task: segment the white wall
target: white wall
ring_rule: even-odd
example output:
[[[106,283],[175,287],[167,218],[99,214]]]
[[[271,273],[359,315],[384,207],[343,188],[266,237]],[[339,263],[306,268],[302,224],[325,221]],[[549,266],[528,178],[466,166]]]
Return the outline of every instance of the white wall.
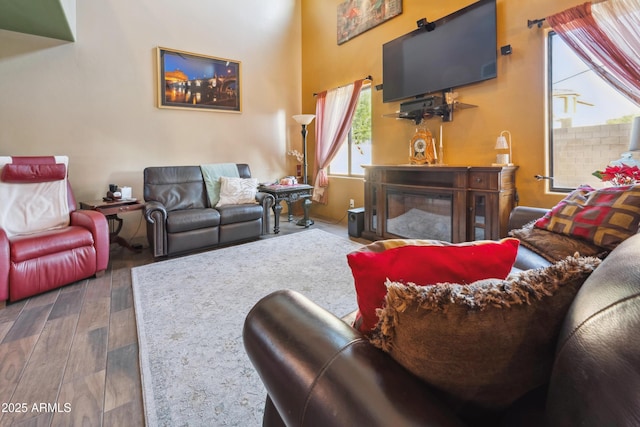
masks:
[[[103,1],[79,1],[76,5],[76,43],[71,43],[0,30],[0,155],[33,155],[66,154],[70,155],[70,178],[78,201],[103,197],[109,183],[132,186],[134,197],[142,198],[142,175],[144,167],[154,165],[174,165],[222,162],[245,162],[250,164],[253,175],[261,180],[270,180],[288,174],[286,150],[300,145],[299,127],[290,117],[301,112],[301,45],[299,0],[245,0],[223,1],[199,0],[107,0]],[[242,114],[156,108],[156,71],[155,50],[157,46],[241,61]]]

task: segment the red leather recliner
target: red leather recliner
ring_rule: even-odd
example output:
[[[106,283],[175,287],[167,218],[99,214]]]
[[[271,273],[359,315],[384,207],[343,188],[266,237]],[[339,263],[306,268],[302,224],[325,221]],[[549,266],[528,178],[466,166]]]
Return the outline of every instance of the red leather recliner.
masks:
[[[106,217],[97,211],[77,210],[76,202],[67,179],[67,168],[68,158],[64,156],[48,157],[0,157],[0,197],[2,201],[0,208],[0,307],[8,301],[16,301],[72,283],[106,270],[109,259],[109,231]]]

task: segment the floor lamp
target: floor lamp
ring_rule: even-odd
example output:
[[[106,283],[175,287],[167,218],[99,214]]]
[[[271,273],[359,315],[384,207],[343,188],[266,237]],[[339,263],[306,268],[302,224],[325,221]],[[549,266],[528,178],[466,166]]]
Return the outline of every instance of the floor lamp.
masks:
[[[303,183],[308,185],[307,164],[307,143],[306,139],[307,135],[307,126],[312,122],[316,115],[308,114],[303,114],[301,115],[294,115],[293,118],[296,122],[302,126],[303,150]]]
[[[316,115],[308,114],[303,114],[299,115],[294,115],[293,118],[296,122],[302,126],[302,130],[301,132],[303,140],[303,184],[308,185],[308,173],[307,150],[307,127],[314,119]],[[297,225],[308,226],[314,224],[313,220],[310,219],[304,220],[305,219],[298,221]],[[303,201],[304,205],[304,209],[308,210],[311,203],[311,199],[307,198]],[[304,216],[308,218],[308,214]]]

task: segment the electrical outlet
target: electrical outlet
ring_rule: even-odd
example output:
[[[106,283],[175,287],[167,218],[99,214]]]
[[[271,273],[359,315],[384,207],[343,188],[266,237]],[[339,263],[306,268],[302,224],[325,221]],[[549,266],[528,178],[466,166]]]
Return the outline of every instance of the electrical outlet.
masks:
[[[355,204],[354,199],[349,199],[349,206],[350,208],[354,208],[355,206]]]

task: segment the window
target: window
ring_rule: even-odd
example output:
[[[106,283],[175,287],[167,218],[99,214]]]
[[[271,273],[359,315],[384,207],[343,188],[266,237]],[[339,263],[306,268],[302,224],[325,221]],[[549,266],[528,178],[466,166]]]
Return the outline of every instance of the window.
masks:
[[[371,164],[371,154],[372,150],[371,137],[371,86],[367,85],[362,87],[353,120],[351,129],[347,138],[341,146],[339,151],[330,164],[329,170],[329,174],[333,175],[354,176],[364,176],[364,170],[360,165],[367,164]]]
[[[603,170],[609,162],[619,159],[627,151],[631,129],[632,118],[640,114],[640,108],[618,92],[591,70],[562,40],[555,32],[549,32],[548,41],[548,70],[549,82],[548,86],[549,124],[549,175],[553,177],[550,190],[567,192],[582,184],[588,184],[598,188],[603,186],[599,179],[591,175],[595,170]]]

